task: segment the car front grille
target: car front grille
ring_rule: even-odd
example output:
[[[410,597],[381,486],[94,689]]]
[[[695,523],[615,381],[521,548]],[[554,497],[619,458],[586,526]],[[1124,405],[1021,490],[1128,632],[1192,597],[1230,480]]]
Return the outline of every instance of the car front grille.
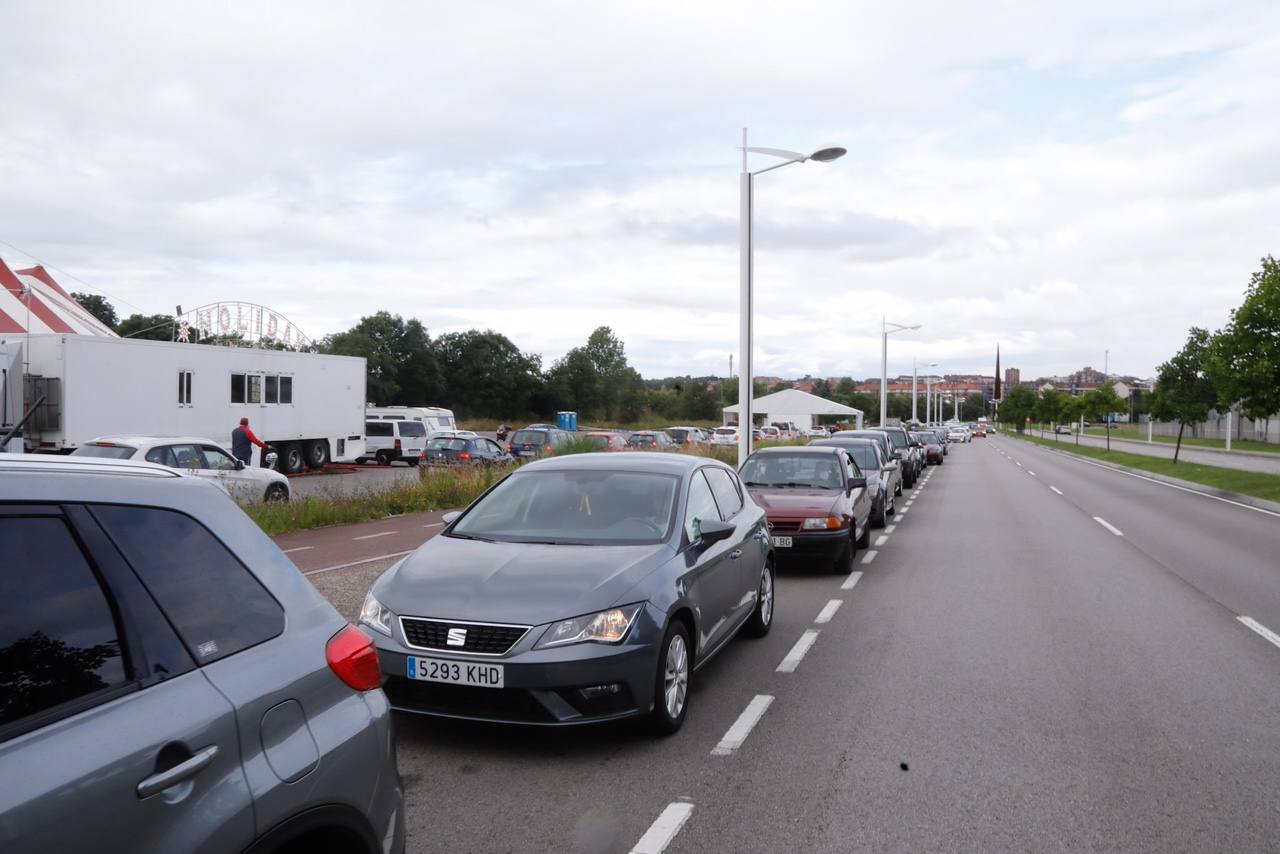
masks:
[[[800,520],[772,520],[767,523],[771,534],[783,534],[799,532],[802,524]]]
[[[449,652],[499,656],[508,652],[529,630],[529,626],[484,624],[409,617],[401,617],[401,624],[406,640],[411,647]],[[464,643],[449,643],[451,634],[456,641],[460,632],[464,633]]]
[[[526,690],[514,688],[488,688],[411,680],[401,677],[389,677],[383,687],[393,707],[407,711],[492,719],[505,721],[535,723],[548,723],[556,721],[548,710]]]

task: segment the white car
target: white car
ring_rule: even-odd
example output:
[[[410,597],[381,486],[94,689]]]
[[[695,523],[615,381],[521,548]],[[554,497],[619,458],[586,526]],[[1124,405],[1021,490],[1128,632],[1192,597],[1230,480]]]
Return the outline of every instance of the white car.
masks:
[[[72,455],[149,462],[167,466],[213,482],[238,501],[249,503],[264,501],[286,501],[292,496],[289,481],[283,474],[268,468],[247,467],[212,440],[192,437],[128,437],[99,437],[77,448]]]
[[[947,436],[948,442],[966,442],[970,441],[970,436],[969,432],[966,428],[958,426],[948,428]]]
[[[739,435],[737,427],[728,426],[717,428],[712,431],[710,442],[713,445],[719,445],[736,446],[739,442]]]
[[[804,436],[812,438],[828,438],[831,434],[827,429],[820,427],[814,427],[804,431]]]

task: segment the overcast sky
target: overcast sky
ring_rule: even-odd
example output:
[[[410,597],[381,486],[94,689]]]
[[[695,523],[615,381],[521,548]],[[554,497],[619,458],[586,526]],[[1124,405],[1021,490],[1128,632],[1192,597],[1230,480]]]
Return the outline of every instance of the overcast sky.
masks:
[[[549,364],[603,323],[613,327],[644,376],[725,373],[738,347],[738,177],[742,126],[754,145],[802,150],[840,144],[850,153],[836,163],[792,165],[756,181],[757,374],[878,376],[880,316],[924,328],[890,337],[890,373],[910,372],[912,356],[950,371],[993,371],[995,347],[1026,376],[1069,372],[1087,364],[1146,377],[1181,344],[1190,325],[1221,326],[1264,254],[1280,254],[1280,6],[1271,0],[1029,3],[551,3],[7,3],[0,10],[0,241],[0,257],[17,266],[38,257],[111,296],[122,315],[239,298],[277,308],[313,337],[345,329],[379,308],[419,318],[433,334],[476,327],[496,329]]]

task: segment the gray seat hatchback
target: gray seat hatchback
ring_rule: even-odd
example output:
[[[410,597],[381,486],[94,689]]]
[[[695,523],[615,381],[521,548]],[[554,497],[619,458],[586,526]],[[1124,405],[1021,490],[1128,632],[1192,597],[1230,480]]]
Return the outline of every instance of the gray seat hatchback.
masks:
[[[233,502],[209,483],[159,466],[115,460],[0,454],[0,781],[0,851],[191,852],[400,852],[404,846],[403,795],[376,651],[367,634],[347,623]]]

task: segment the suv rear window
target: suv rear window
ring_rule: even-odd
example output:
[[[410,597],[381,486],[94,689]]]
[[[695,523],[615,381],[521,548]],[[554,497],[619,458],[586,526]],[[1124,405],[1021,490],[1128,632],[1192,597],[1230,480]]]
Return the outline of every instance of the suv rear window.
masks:
[[[394,426],[390,421],[383,422],[371,421],[366,423],[366,435],[369,437],[389,437],[393,436]]]
[[[510,442],[514,445],[523,445],[527,444],[540,445],[549,444],[549,438],[546,431],[536,430],[518,430],[512,437]]]
[[[284,626],[284,612],[261,584],[208,530],[186,515],[173,511],[146,507],[97,505],[91,509],[172,623],[193,657],[201,666],[243,650],[280,634]]]
[[[0,517],[0,727],[82,697],[125,683],[128,678],[113,613],[97,578],[61,517]]]
[[[408,421],[404,421],[399,423],[399,432],[402,437],[426,437],[426,432],[425,426],[420,422]]]
[[[76,449],[71,455],[79,456],[125,460],[132,458],[137,449],[133,446],[88,444]]]

